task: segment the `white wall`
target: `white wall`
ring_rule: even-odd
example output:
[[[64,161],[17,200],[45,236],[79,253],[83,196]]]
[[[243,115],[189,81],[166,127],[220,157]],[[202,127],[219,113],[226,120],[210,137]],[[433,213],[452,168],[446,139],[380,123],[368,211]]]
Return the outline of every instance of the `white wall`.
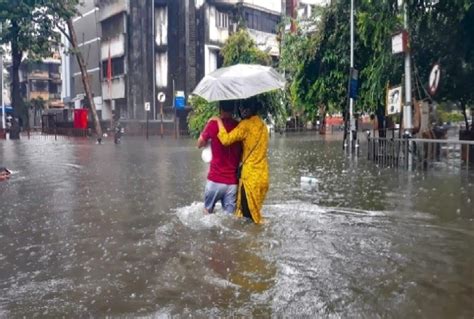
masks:
[[[279,44],[278,42],[275,34],[258,31],[259,30],[248,29],[249,34],[255,42],[260,50],[267,52],[271,55],[274,56],[279,56]]]
[[[123,56],[125,53],[125,39],[123,34],[121,34],[113,38],[108,41],[103,41],[101,44],[101,60],[104,61],[108,59],[109,55],[109,46],[110,48],[111,58]]]
[[[256,8],[261,8],[277,13],[282,13],[282,4],[280,0],[242,0],[242,2],[246,5]]]
[[[100,21],[102,21],[117,14],[121,12],[127,12],[127,14],[130,10],[129,4],[129,0],[118,0],[112,2],[102,3],[99,1],[100,8],[99,13],[100,11]],[[133,0],[131,1],[135,1],[137,0]]]
[[[207,12],[208,23],[209,29],[209,37],[211,41],[217,42],[222,44],[226,43],[225,42],[229,36],[229,29],[227,28],[218,28],[216,25],[217,13],[217,9],[213,6],[209,6]]]
[[[299,3],[302,4],[320,5],[328,5],[330,0],[299,0]]]
[[[157,45],[167,45],[168,41],[168,8],[166,7],[156,7],[155,10],[155,32],[156,38],[155,40]]]
[[[218,56],[220,48],[215,46],[209,45],[205,45],[205,75],[206,75],[212,72],[217,69],[217,64]]]
[[[156,87],[161,88],[166,88],[168,85],[168,56],[167,52],[157,52],[156,55],[155,63],[156,67]]]
[[[72,88],[71,87],[71,62],[70,60],[71,56],[65,52],[68,52],[70,46],[69,42],[63,34],[62,36],[62,44],[65,46],[61,52],[61,82],[62,80],[61,97],[63,101],[67,97],[71,97]]]
[[[102,93],[104,100],[117,99],[124,98],[125,96],[125,81],[123,76],[120,77],[112,78],[110,91],[108,81],[103,81],[102,84]]]

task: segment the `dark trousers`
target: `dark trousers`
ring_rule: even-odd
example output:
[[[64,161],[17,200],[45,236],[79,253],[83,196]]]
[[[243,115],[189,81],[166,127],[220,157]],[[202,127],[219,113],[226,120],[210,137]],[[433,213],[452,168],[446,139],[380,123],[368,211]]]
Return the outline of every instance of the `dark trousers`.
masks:
[[[242,213],[244,217],[254,221],[250,212],[250,210],[248,204],[247,198],[244,186],[242,184],[241,189],[241,207]]]

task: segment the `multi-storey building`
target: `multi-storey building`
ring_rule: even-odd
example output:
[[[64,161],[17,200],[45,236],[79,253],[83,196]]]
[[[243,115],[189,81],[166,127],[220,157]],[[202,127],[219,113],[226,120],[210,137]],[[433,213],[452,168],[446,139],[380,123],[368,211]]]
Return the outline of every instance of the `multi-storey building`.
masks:
[[[296,22],[298,19],[299,27],[303,32],[311,32],[315,31],[315,27],[313,23],[311,18],[315,9],[319,6],[325,6],[330,4],[332,0],[286,0],[286,16],[291,17],[293,20],[290,27],[291,31],[295,32],[297,28],[297,24]]]
[[[202,77],[222,65],[222,60],[219,53],[226,40],[239,24],[245,24],[260,48],[275,56],[279,54],[276,32],[282,13],[282,0],[158,0],[142,1],[120,0],[95,0],[93,6],[89,0],[86,9],[82,8],[84,15],[75,19],[76,32],[79,39],[83,38],[81,50],[88,59],[88,67],[94,83],[93,87],[98,90],[94,95],[103,97],[103,102],[101,115],[114,113],[115,117],[130,120],[142,121],[146,119],[145,103],[150,101],[151,107],[149,118],[154,121],[160,118],[160,109],[157,94],[161,92],[165,94],[164,111],[165,121],[171,121],[176,113],[180,121],[180,127],[186,127],[187,107],[181,109],[173,108],[175,92],[183,92],[186,99]],[[78,96],[80,82],[75,75],[73,82],[75,88],[71,96]],[[69,71],[79,76],[78,71]],[[99,78],[100,86],[96,85]]]
[[[19,70],[20,92],[22,99],[32,105],[28,110],[29,114],[30,126],[39,126],[41,117],[44,110],[53,109],[60,109],[64,108],[64,104],[61,98],[61,72],[60,74],[61,61],[58,55],[54,57],[44,59],[40,61],[25,59],[22,63]]]
[[[22,62],[19,73],[20,83],[20,90],[22,97],[25,101],[42,100],[45,108],[63,108],[64,105],[61,99],[61,76],[60,71],[61,61],[57,58],[47,58],[40,61],[34,61],[26,60]]]
[[[92,93],[99,117],[103,120],[109,120],[112,116],[112,111],[104,106],[102,95],[101,76],[100,50],[101,38],[101,28],[99,20],[99,12],[94,0],[83,0],[78,8],[79,15],[73,19],[73,23],[78,41],[78,48],[84,58],[88,75],[90,80]],[[63,37],[64,49],[62,56],[63,66],[62,64],[63,83],[62,96],[64,101],[70,106],[74,108],[84,108],[88,106],[88,103],[83,86],[81,72],[75,55],[68,54],[70,49],[70,45],[67,40]]]

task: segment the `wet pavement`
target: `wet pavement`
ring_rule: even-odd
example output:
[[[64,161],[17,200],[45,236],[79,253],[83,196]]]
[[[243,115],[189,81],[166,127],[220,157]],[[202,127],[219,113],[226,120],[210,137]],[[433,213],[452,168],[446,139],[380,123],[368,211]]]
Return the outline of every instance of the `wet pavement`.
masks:
[[[414,173],[392,169],[380,169],[365,160],[365,153],[352,162],[343,153],[337,137],[329,135],[324,139],[317,136],[294,135],[286,138],[273,137],[270,144],[271,186],[264,209],[265,225],[256,226],[224,214],[203,215],[201,202],[207,168],[192,140],[160,140],[155,137],[148,142],[138,138],[125,138],[120,146],[109,143],[98,146],[87,140],[70,140],[38,139],[15,141],[0,141],[0,163],[14,172],[11,180],[0,184],[0,318],[113,317],[165,318],[174,315],[200,317],[268,317],[272,316],[473,318],[474,314],[474,171],[441,169]],[[310,185],[300,183],[300,176],[313,176],[317,182]]]

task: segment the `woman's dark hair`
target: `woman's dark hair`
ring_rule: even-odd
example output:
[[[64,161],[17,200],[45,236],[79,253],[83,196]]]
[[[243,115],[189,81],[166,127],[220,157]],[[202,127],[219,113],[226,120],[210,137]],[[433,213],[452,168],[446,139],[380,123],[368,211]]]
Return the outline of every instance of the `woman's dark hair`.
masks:
[[[220,101],[219,103],[219,106],[222,111],[227,112],[233,113],[235,108],[235,101],[233,100],[228,100],[224,101]]]
[[[241,105],[242,109],[246,110],[245,114],[246,112],[247,117],[249,117],[257,114],[259,107],[259,100],[255,97],[250,97],[250,98],[243,100],[242,99]]]

